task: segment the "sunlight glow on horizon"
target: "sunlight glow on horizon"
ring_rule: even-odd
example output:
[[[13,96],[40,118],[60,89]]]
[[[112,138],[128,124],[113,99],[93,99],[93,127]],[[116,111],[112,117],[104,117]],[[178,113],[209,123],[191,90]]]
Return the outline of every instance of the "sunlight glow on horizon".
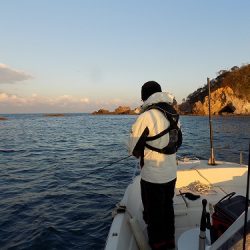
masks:
[[[6,1],[1,4],[0,26],[1,30],[0,46],[1,50],[0,67],[0,113],[71,112],[92,112],[101,108],[112,110],[120,105],[134,108],[140,105],[140,89],[143,83],[150,80],[156,80],[162,87],[163,91],[172,92],[179,103],[191,93],[206,83],[206,78],[215,78],[218,71],[249,63],[250,39],[250,33],[245,31],[250,29],[249,1],[233,2],[213,0],[205,3],[201,3],[194,0],[187,2],[179,1],[164,1],[154,2],[138,0],[134,1],[118,2],[113,0],[102,2],[96,0],[66,2],[45,0],[39,1],[26,0],[24,1]]]

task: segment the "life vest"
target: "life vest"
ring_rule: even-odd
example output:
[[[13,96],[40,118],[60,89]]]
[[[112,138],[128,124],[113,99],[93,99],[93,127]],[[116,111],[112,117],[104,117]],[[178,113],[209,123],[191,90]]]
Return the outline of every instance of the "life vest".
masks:
[[[179,117],[179,116],[175,110],[172,106],[166,103],[159,103],[151,105],[146,110],[155,109],[159,110],[170,123],[169,127],[158,134],[154,136],[149,137],[149,136],[146,137],[145,142],[145,147],[153,151],[155,151],[159,153],[166,154],[168,155],[176,153],[182,143],[182,134],[181,130],[178,125]],[[164,148],[160,149],[147,144],[148,141],[152,141],[158,139],[166,134],[169,133],[169,143]]]

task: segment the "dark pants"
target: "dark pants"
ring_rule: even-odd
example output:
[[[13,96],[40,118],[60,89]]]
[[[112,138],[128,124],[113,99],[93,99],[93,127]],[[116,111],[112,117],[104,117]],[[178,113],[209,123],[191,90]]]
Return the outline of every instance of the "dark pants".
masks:
[[[147,225],[147,229],[148,233],[149,243],[152,249],[165,249],[169,248],[174,247],[175,228],[174,221],[174,217],[173,200],[175,188],[176,179],[167,183],[160,184],[152,183],[145,181],[141,179],[141,192],[142,200],[144,208],[143,215],[144,220]]]

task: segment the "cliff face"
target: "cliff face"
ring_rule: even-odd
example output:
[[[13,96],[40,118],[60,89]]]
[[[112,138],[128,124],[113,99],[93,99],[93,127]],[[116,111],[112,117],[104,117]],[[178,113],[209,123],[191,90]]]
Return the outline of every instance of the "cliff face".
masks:
[[[119,106],[119,107],[115,109],[114,113],[117,114],[129,114],[131,112],[130,107],[125,107]]]
[[[250,102],[246,99],[242,99],[236,96],[233,90],[229,87],[221,87],[223,88],[218,88],[218,89],[211,93],[211,101],[210,99],[211,107],[211,113],[214,114],[223,114],[227,113],[240,114],[250,114]],[[195,114],[208,115],[209,110],[208,105],[209,105],[208,100],[208,96],[206,96],[204,102],[199,101],[195,103],[194,104],[192,108],[192,113]]]
[[[240,68],[235,66],[228,71],[224,70],[220,71],[218,77],[212,80],[211,81],[211,114],[235,114],[250,115],[250,63],[249,65],[245,65]],[[200,88],[188,96],[186,101],[179,105],[179,112],[183,114],[188,114],[207,115],[209,111],[208,108],[208,86],[206,85],[202,88]]]

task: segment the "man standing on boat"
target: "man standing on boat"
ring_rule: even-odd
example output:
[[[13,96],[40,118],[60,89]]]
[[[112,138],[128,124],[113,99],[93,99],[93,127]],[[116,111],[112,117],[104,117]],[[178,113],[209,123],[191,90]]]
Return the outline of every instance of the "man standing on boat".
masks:
[[[148,236],[150,245],[153,250],[159,250],[175,248],[175,233],[174,216],[173,201],[177,172],[176,152],[182,142],[182,135],[178,125],[179,116],[173,106],[173,97],[169,94],[161,91],[161,87],[156,81],[149,81],[144,84],[141,89],[141,98],[143,102],[142,108],[142,112],[132,127],[129,142],[129,153],[140,159],[141,173],[141,195],[144,208],[143,215],[144,220],[147,225]]]

